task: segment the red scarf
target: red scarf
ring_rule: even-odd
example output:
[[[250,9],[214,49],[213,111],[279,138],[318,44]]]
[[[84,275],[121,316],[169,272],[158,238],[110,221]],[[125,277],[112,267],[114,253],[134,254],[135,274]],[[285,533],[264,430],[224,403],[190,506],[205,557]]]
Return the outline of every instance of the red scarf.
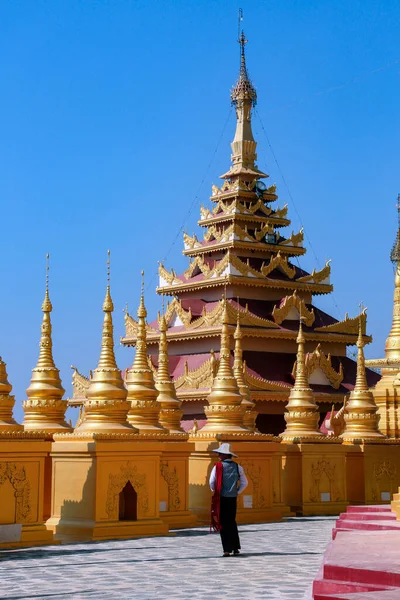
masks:
[[[211,503],[211,518],[210,531],[213,530],[217,532],[221,530],[220,517],[220,502],[222,486],[223,466],[221,462],[215,464],[216,471],[215,488]]]

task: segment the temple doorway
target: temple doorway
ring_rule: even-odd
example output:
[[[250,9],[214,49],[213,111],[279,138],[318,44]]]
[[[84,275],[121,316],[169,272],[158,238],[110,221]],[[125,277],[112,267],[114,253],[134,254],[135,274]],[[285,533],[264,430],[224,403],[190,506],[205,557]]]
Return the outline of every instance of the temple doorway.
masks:
[[[137,494],[129,480],[119,494],[119,521],[133,521],[137,520]]]

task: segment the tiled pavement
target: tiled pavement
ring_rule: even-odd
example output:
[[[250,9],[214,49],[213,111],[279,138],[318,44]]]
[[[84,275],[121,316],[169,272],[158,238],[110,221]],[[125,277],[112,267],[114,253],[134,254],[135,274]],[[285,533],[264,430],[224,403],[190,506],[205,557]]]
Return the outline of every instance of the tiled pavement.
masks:
[[[293,518],[283,522],[240,526],[242,553],[239,557],[222,558],[219,534],[209,534],[208,527],[177,531],[175,536],[43,547],[18,550],[0,551],[0,598],[58,600],[95,598],[102,600],[121,598],[140,600],[166,599],[187,600],[211,600],[218,599],[241,600],[269,599],[274,600],[305,600],[311,598],[311,584],[319,566],[333,526],[333,518]]]

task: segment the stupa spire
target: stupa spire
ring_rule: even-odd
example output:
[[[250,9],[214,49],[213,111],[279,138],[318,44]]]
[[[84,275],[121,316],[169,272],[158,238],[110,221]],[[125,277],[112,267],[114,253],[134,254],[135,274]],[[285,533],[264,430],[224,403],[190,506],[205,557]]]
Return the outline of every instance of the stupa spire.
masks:
[[[235,108],[237,122],[235,136],[231,145],[232,151],[232,167],[227,173],[221,176],[223,178],[230,178],[235,175],[239,175],[244,179],[249,181],[259,177],[268,177],[258,169],[255,162],[257,157],[256,152],[256,143],[253,136],[251,121],[252,108],[256,105],[257,99],[257,94],[248,74],[246,62],[245,47],[247,40],[242,30],[238,40],[240,47],[240,58],[239,77],[231,92],[231,98],[232,104]]]
[[[395,241],[391,250],[390,259],[393,265],[395,272],[395,277],[394,282],[395,284],[393,313],[392,326],[385,345],[385,352],[386,358],[393,362],[400,364],[400,193],[397,200],[398,220],[398,228]]]
[[[315,402],[313,392],[309,385],[306,371],[305,358],[305,339],[303,331],[302,318],[300,314],[299,329],[297,339],[298,348],[297,355],[295,381],[294,385],[290,392],[289,399],[286,408],[287,411],[284,416],[287,425],[282,437],[284,441],[292,441],[297,438],[316,438],[322,435],[318,428],[319,416],[318,408]]]
[[[110,290],[110,251],[108,251],[107,266],[107,282],[106,293],[102,308],[104,314],[100,357],[97,368],[92,372],[84,406],[84,418],[75,431],[85,431],[105,433],[132,433],[136,431],[127,421],[127,415],[129,408],[129,404],[126,399],[127,394],[121,374],[115,360],[112,315],[114,308]]]
[[[234,358],[234,373],[239,390],[242,396],[242,404],[245,408],[244,421],[244,426],[249,430],[253,432],[256,431],[255,421],[257,417],[257,412],[255,409],[255,403],[252,401],[249,387],[246,382],[244,368],[242,344],[242,334],[240,326],[240,313],[238,309],[237,314],[237,324],[234,336],[235,341]]]
[[[64,393],[59,372],[54,362],[52,348],[52,328],[50,315],[52,311],[52,305],[49,294],[49,254],[46,254],[46,279],[45,296],[41,307],[43,312],[39,356],[36,367],[32,371],[32,377],[27,392],[28,400],[24,401],[23,406],[25,414],[23,424],[25,430],[41,430],[50,433],[72,429],[65,421],[64,417],[68,402],[62,400]]]
[[[224,306],[222,320],[222,326],[219,368],[213,382],[210,393],[207,398],[208,404],[204,409],[207,417],[207,422],[201,431],[204,432],[216,433],[241,432],[246,431],[243,422],[244,415],[246,408],[242,404],[242,399],[237,382],[232,369],[231,362],[229,322],[226,293],[223,300]]]
[[[355,385],[346,404],[344,416],[346,428],[341,437],[349,440],[376,437],[383,437],[378,426],[379,420],[378,409],[374,399],[373,393],[369,390],[366,375],[364,351],[365,342],[363,338],[362,327],[362,312],[359,317],[359,331],[357,343],[358,352],[357,359],[357,372]]]
[[[177,397],[175,386],[169,374],[169,359],[168,355],[167,328],[166,320],[164,314],[159,319],[160,338],[159,345],[158,368],[156,382],[156,387],[159,393],[156,400],[161,404],[160,417],[160,424],[171,433],[184,433],[180,423],[183,412],[180,408],[182,403]]]
[[[12,387],[8,380],[5,361],[4,362],[0,356],[0,432],[7,431],[14,431],[23,429],[22,425],[18,424],[13,418],[12,413],[15,401],[15,397],[11,395]]]
[[[138,327],[135,357],[131,368],[127,369],[125,382],[128,392],[128,400],[130,403],[130,409],[128,415],[128,419],[130,423],[141,431],[150,432],[167,432],[159,422],[159,415],[161,406],[157,399],[158,395],[158,391],[155,385],[154,377],[152,369],[149,364],[147,352],[147,342],[146,323],[147,311],[145,307],[144,296],[144,271],[142,271],[142,281],[141,296],[139,306],[137,313],[138,319]]]

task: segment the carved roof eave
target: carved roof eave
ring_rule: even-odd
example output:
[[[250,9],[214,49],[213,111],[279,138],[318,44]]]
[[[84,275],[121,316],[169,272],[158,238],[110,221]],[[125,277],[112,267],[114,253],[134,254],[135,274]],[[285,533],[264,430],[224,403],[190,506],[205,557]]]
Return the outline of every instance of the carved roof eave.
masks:
[[[254,401],[261,402],[272,402],[287,403],[290,391],[289,388],[286,392],[285,390],[279,391],[255,390],[251,390],[251,396]],[[210,390],[203,388],[204,389],[186,390],[177,393],[178,398],[183,402],[207,401],[206,400]],[[324,404],[328,403],[331,407],[332,404],[343,403],[345,393],[341,392],[323,393],[314,393],[314,398],[317,404]]]
[[[219,338],[221,333],[222,326],[214,326],[206,328],[194,330],[192,329],[175,332],[168,330],[167,337],[169,342],[192,340],[198,340],[208,338]],[[298,330],[257,328],[246,327],[242,329],[243,337],[293,340],[297,340]],[[319,342],[338,343],[348,345],[356,345],[358,335],[323,332],[318,332],[315,330],[308,332],[304,332],[305,341]],[[125,346],[135,346],[136,342],[136,338],[130,337],[122,337],[119,342]],[[159,339],[159,335],[147,335],[147,341],[148,345],[158,344]],[[364,336],[364,340],[369,344],[372,340],[372,336]],[[230,326],[232,334],[234,331],[234,325]]]
[[[250,250],[261,253],[262,252],[275,252],[279,250],[287,256],[300,256],[306,254],[306,248],[298,246],[299,247],[277,244],[268,244],[260,242],[246,242],[235,240],[230,240],[230,241],[184,250],[182,251],[183,255],[190,256],[194,256],[202,254],[206,254],[220,251],[226,249],[237,249]]]
[[[275,227],[288,227],[291,223],[290,219],[280,217],[268,216],[260,216],[243,213],[219,213],[217,215],[203,219],[198,220],[198,225],[201,227],[207,227],[213,224],[229,221],[244,221],[254,223],[265,223],[269,221],[273,223]]]
[[[320,284],[304,283],[291,280],[287,281],[283,280],[276,280],[269,278],[262,279],[231,275],[225,276],[197,281],[188,281],[173,285],[169,285],[155,288],[158,294],[174,295],[178,292],[183,292],[209,288],[222,287],[229,284],[242,285],[246,287],[263,287],[268,289],[291,290],[305,291],[315,295],[330,294],[333,290],[333,284]]]

